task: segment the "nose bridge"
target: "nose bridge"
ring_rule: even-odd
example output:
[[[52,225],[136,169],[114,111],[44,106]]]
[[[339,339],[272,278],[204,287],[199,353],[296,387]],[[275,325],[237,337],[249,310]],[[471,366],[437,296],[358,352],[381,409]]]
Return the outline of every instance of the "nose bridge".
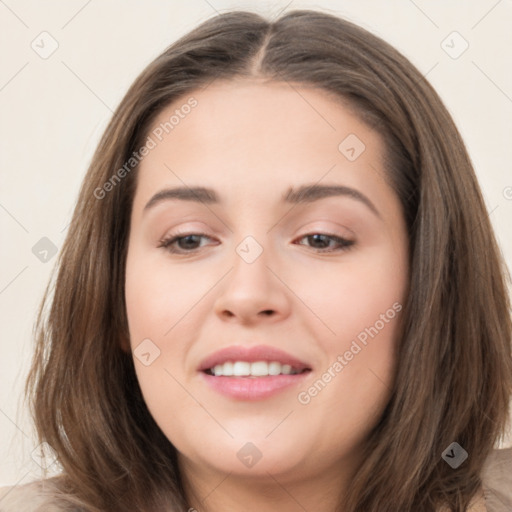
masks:
[[[243,289],[254,286],[253,292],[264,289],[268,292],[270,272],[268,267],[272,265],[269,259],[271,251],[267,242],[262,240],[262,236],[258,234],[259,242],[254,235],[247,235],[242,240],[235,248],[235,254],[233,260],[233,270],[230,279],[232,285],[239,286]],[[251,289],[243,292],[246,293],[251,292]]]
[[[240,259],[247,265],[251,265],[258,260],[263,260],[264,262],[267,258],[266,254],[269,248],[267,239],[262,240],[262,235],[258,235],[259,241],[254,235],[247,235],[236,247],[236,252]],[[263,245],[263,244],[265,244],[265,249]]]
[[[261,235],[247,235],[237,244],[232,260],[232,268],[216,302],[216,310],[218,314],[231,317],[235,316],[246,320],[261,313],[284,314],[288,308],[285,288],[279,279],[275,277],[270,269],[279,265],[271,260],[274,252],[265,245]],[[257,240],[256,236],[262,241]]]

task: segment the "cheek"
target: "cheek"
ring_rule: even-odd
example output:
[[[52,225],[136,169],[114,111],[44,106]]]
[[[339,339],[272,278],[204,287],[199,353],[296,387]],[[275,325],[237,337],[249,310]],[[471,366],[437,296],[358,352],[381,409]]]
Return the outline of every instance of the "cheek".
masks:
[[[207,301],[201,300],[219,277],[211,276],[211,283],[207,276],[184,270],[186,266],[173,265],[153,249],[153,253],[134,247],[128,254],[126,267],[125,290],[126,307],[131,347],[134,357],[135,368],[141,389],[150,411],[158,416],[169,410],[170,401],[182,408],[185,395],[178,382],[183,382],[183,376],[187,362],[186,357],[191,340],[197,339],[198,316],[204,317]]]
[[[399,256],[390,244],[365,254],[354,254],[347,258],[337,272],[325,268],[308,277],[311,291],[308,300],[312,310],[318,311],[325,328],[323,336],[316,338],[325,355],[316,380],[311,387],[303,389],[298,401],[314,416],[322,417],[324,411],[329,411],[330,418],[337,424],[368,425],[381,413],[387,402],[392,385],[396,359],[396,349],[408,279],[405,250]]]
[[[180,411],[180,417],[187,418],[189,405],[186,393],[179,383],[183,381],[182,374],[184,363],[185,345],[179,341],[188,339],[193,326],[187,313],[201,291],[201,283],[196,279],[185,278],[184,273],[157,259],[135,248],[128,255],[126,268],[125,291],[126,305],[131,347],[134,358],[134,364],[138,382],[146,404],[153,418],[167,434],[169,429],[165,427],[165,421],[169,421],[169,411]]]
[[[396,360],[395,346],[399,332],[401,304],[397,302],[392,304],[383,299],[384,308],[377,307],[374,311],[367,311],[361,304],[347,303],[346,315],[343,314],[343,321],[338,322],[338,335],[333,342],[325,343],[324,348],[327,355],[326,363],[322,366],[307,387],[302,388],[296,396],[299,407],[297,418],[300,423],[307,426],[307,431],[316,432],[316,451],[335,458],[356,449],[367,437],[381,416],[390,398],[393,385]]]
[[[378,330],[387,333],[391,328],[388,323],[396,324],[395,317],[400,317],[397,313],[395,303],[403,304],[408,280],[405,253],[398,255],[391,246],[383,246],[372,251],[347,253],[347,257],[338,265],[320,265],[313,271],[305,272],[298,277],[297,288],[301,290],[301,297],[313,312],[317,312],[325,328],[320,332],[326,344],[325,348],[331,355],[348,349],[352,340],[362,333],[360,337],[364,341],[366,329],[376,325]],[[380,350],[386,350],[384,342]],[[390,333],[391,338],[395,335]]]
[[[129,328],[133,345],[138,340],[148,337],[162,340],[170,338],[174,326],[180,319],[185,317],[193,304],[197,302],[208,291],[208,277],[192,276],[180,266],[170,264],[165,258],[148,256],[144,254],[140,255],[134,251],[128,254],[125,284],[125,296]],[[180,320],[180,329],[182,324]]]

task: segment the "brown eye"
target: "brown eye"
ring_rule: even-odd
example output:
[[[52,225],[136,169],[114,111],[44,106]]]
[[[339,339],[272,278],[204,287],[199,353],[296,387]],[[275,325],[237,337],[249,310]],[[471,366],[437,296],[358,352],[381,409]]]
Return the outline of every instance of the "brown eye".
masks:
[[[198,233],[193,233],[177,236],[172,236],[166,239],[161,240],[159,246],[167,250],[172,253],[178,253],[185,254],[194,252],[201,247],[200,243],[202,239],[211,239],[206,235]]]
[[[308,243],[307,245],[320,252],[329,252],[342,251],[352,246],[356,242],[338,236],[320,233],[315,233],[302,236],[299,240],[307,239]]]

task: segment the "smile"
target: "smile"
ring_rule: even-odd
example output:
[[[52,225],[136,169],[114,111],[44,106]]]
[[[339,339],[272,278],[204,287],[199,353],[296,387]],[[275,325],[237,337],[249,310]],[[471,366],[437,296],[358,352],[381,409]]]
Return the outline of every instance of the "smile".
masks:
[[[301,386],[304,379],[312,370],[311,366],[300,359],[276,347],[265,345],[247,345],[228,346],[209,355],[201,362],[198,368],[200,376],[210,389],[227,397],[240,400],[260,400],[271,397],[284,390],[296,386]]]
[[[261,377],[283,375],[293,375],[301,373],[308,370],[304,369],[295,368],[288,364],[282,364],[277,361],[268,362],[266,361],[248,362],[244,361],[237,361],[233,362],[229,361],[222,364],[215,365],[214,367],[207,370],[205,372],[216,377],[223,376],[230,377],[234,376],[239,377]]]

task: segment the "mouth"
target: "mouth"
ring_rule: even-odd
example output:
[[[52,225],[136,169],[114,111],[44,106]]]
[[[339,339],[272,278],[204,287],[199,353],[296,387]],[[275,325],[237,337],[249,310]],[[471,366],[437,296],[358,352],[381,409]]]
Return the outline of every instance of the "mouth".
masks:
[[[214,353],[203,361],[198,369],[206,382],[212,389],[228,397],[243,400],[258,400],[270,397],[286,388],[299,384],[312,370],[311,366],[295,357],[274,347],[260,346],[247,347],[243,346],[232,346]]]

